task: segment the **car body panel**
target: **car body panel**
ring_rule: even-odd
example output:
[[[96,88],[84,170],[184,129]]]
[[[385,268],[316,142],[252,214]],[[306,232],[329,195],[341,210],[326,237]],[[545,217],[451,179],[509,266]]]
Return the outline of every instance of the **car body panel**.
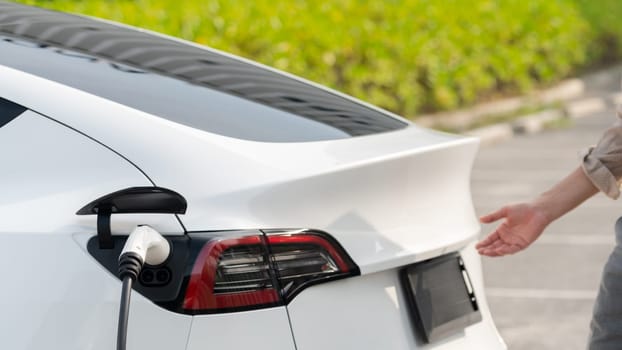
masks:
[[[276,350],[291,350],[296,349],[290,328],[286,307],[277,307],[268,309],[248,311],[236,313],[213,315],[194,316],[192,331],[188,340],[187,350],[202,350],[207,348],[228,349],[254,349],[258,348]]]
[[[411,317],[399,277],[399,269],[389,269],[357,277],[316,286],[302,293],[288,305],[288,309],[298,350],[325,349],[323,350],[360,348],[362,344],[369,349],[390,349],[394,350],[425,349],[459,350],[470,349],[504,349],[505,345],[497,333],[486,303],[482,286],[480,263],[472,243],[460,251],[471,277],[481,312],[484,314],[483,321],[470,326],[464,330],[442,340],[426,344],[418,333]]]
[[[472,243],[480,230],[471,201],[469,174],[478,146],[478,140],[420,128],[390,113],[299,78],[230,55],[156,34],[148,40],[162,40],[204,50],[209,56],[242,62],[252,75],[254,69],[281,75],[317,99],[333,95],[355,104],[353,111],[369,110],[401,125],[396,130],[359,135],[330,135],[322,141],[297,137],[288,142],[286,126],[279,133],[280,143],[251,138],[253,124],[270,117],[267,107],[239,108],[229,100],[213,109],[251,123],[240,138],[210,132],[142,111],[83,90],[0,65],[0,97],[31,109],[0,129],[0,161],[13,171],[1,175],[0,193],[10,193],[0,204],[0,271],[17,284],[1,294],[6,312],[0,322],[7,329],[16,324],[19,330],[0,343],[14,349],[60,348],[65,349],[110,349],[114,344],[120,281],[89,255],[85,245],[97,233],[95,216],[79,217],[74,213],[85,204],[108,193],[132,186],[161,186],[180,193],[189,202],[186,215],[113,215],[113,234],[126,236],[136,224],[149,224],[166,235],[182,235],[189,232],[222,231],[222,235],[235,234],[233,230],[314,229],[325,231],[337,240],[358,266],[362,275],[315,285],[300,292],[288,305],[259,310],[189,316],[165,310],[137,293],[132,300],[128,348],[162,349],[203,348],[330,349],[504,349],[493,323],[484,296],[480,262]],[[402,267],[452,252],[460,252],[469,271],[482,313],[482,321],[453,336],[425,345],[411,322],[399,276]],[[61,32],[47,12],[40,23],[29,18],[19,27],[9,20],[0,30],[19,37],[19,29],[35,32],[31,38],[53,37]],[[213,95],[216,104],[222,93],[258,101],[258,97],[231,90],[239,81]],[[323,114],[317,109],[294,124],[304,127]],[[28,276],[13,268],[15,261],[23,261]],[[117,36],[99,49],[118,43],[132,44]],[[278,112],[297,110],[300,106],[287,106]],[[357,113],[348,122],[363,121]],[[357,130],[351,123],[339,130]],[[144,52],[157,52],[157,44]],[[261,96],[261,84],[253,87]],[[155,61],[168,60],[154,54]],[[25,216],[37,218],[24,223]],[[28,247],[25,253],[14,247]],[[19,17],[29,11],[12,13]]]
[[[96,232],[96,216],[76,216],[75,214],[80,208],[93,200],[111,192],[130,187],[151,185],[148,179],[126,160],[101,145],[74,131],[50,119],[28,110],[0,129],[0,163],[4,169],[0,180],[0,192],[2,196],[0,203],[0,233],[26,233],[47,234],[81,232]],[[115,216],[111,223],[113,233],[128,232],[138,219],[170,234],[183,234],[183,229],[173,215],[138,215],[132,214]],[[23,220],[30,215],[36,216],[37,220]]]
[[[7,68],[0,68],[0,74],[20,76],[19,83],[7,84],[0,82],[0,95],[58,119],[122,154],[147,173],[156,185],[169,188],[182,194],[188,200],[188,212],[180,218],[188,231],[270,228],[311,228],[323,230],[335,235],[365,273],[427,258],[444,252],[448,246],[463,244],[478,233],[479,228],[470,199],[468,175],[477,147],[476,140],[431,131],[413,126],[398,131],[342,140],[281,144],[247,141],[208,133],[158,118],[77,90]],[[41,85],[45,91],[54,91],[46,96],[33,96],[28,86],[34,84]],[[56,103],[61,98],[78,102],[70,104]]]
[[[34,350],[38,349],[107,350],[114,348],[120,289],[120,283],[116,277],[102,270],[101,266],[78,246],[70,234],[4,234],[0,234],[0,272],[7,282],[2,290],[0,326],[4,331],[1,341],[3,348],[18,350]],[[191,317],[169,313],[136,294],[132,298],[132,310],[130,318],[129,348],[170,349],[184,348],[190,327]]]
[[[30,111],[26,111],[0,129],[0,163],[3,169],[0,181],[0,271],[6,282],[2,290],[0,326],[4,331],[1,342],[3,348],[20,350],[49,348],[102,350],[114,348],[120,286],[120,281],[101,267],[74,239],[74,235],[80,233],[91,238],[96,232],[95,217],[79,217],[74,214],[83,205],[107,192],[138,185],[151,185],[136,168],[113,152],[61,124]],[[169,313],[137,294],[133,299],[129,341],[130,347],[158,349],[184,348],[190,328],[191,317]],[[183,230],[173,215],[142,215],[113,219],[113,229],[117,232],[125,230],[139,220],[171,233],[182,234]],[[143,324],[149,328],[137,327],[137,319]]]

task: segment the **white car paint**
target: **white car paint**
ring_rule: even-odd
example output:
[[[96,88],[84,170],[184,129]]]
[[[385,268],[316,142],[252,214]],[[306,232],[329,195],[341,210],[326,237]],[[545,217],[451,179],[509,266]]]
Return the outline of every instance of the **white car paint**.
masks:
[[[366,349],[390,349],[395,350],[418,349],[440,349],[444,350],[463,349],[500,349],[504,343],[497,333],[485,302],[480,271],[479,259],[471,243],[460,251],[470,273],[485,321],[469,326],[462,332],[433,344],[425,344],[414,330],[413,320],[409,317],[406,299],[398,277],[399,269],[389,269],[353,278],[316,286],[299,295],[288,307],[298,350],[324,349],[328,350],[365,348]]]
[[[174,189],[188,200],[188,211],[182,220],[188,231],[293,227],[308,227],[325,230],[337,236],[364,272],[371,272],[429,258],[463,245],[478,234],[479,228],[471,202],[468,175],[477,146],[477,140],[439,133],[413,126],[394,132],[344,140],[280,144],[241,140],[205,132],[167,121],[59,84],[0,67],[0,72],[16,84],[0,83],[0,94],[11,100],[49,115],[105,144],[130,159],[149,175],[158,186]],[[33,83],[52,93],[35,97],[29,88]],[[58,104],[59,98],[82,102],[78,104]]]
[[[89,237],[96,232],[93,218],[76,216],[77,209],[101,195],[122,188],[149,184],[145,177],[125,160],[97,143],[57,123],[27,110],[17,119],[0,129],[0,162],[2,169],[0,180],[0,271],[5,282],[0,293],[0,329],[4,330],[0,342],[0,347],[13,350],[40,349],[112,349],[115,343],[116,323],[120,291],[118,279],[106,271],[75,242],[73,234],[84,233]],[[164,311],[139,295],[134,295],[129,343],[131,348],[173,349],[184,348],[192,318]],[[172,215],[128,216],[113,219],[114,230],[123,230],[136,225],[136,220],[156,226],[170,233],[182,234],[183,230]]]
[[[115,153],[72,130],[56,122],[31,111],[26,111],[17,119],[0,129],[0,163],[3,169],[0,184],[0,232],[15,234],[49,234],[83,232],[96,232],[95,216],[76,216],[76,211],[94,199],[119,189],[136,186],[150,186],[148,179],[129,163]],[[135,226],[137,220],[157,226],[160,231],[169,234],[183,234],[183,229],[173,215],[145,215],[129,214],[115,216],[111,223],[113,231],[129,233]]]
[[[165,310],[135,292],[132,303],[128,349],[309,349],[504,349],[485,302],[480,263],[471,243],[480,231],[471,202],[468,176],[478,145],[477,140],[427,130],[411,124],[402,130],[361,137],[315,142],[270,143],[237,139],[190,128],[51,81],[0,65],[0,97],[32,109],[0,129],[0,162],[5,170],[0,175],[0,269],[8,286],[0,294],[3,310],[0,327],[11,330],[0,341],[0,346],[9,349],[109,349],[114,346],[120,282],[86,252],[86,242],[96,234],[95,216],[75,216],[78,209],[95,198],[126,187],[158,185],[175,190],[188,199],[188,212],[179,218],[188,231],[272,228],[315,228],[333,234],[361,269],[361,276],[316,285],[303,291],[286,307],[211,315],[187,316]],[[484,320],[443,341],[425,345],[414,332],[398,277],[400,267],[459,250],[470,272]],[[185,232],[173,215],[114,215],[112,234],[127,235],[136,224],[147,224],[168,235],[181,235]]]

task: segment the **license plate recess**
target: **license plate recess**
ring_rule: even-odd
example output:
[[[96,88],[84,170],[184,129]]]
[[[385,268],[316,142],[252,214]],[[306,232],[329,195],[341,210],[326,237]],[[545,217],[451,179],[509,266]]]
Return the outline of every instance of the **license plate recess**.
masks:
[[[465,265],[458,253],[453,253],[406,267],[400,272],[402,283],[405,289],[405,294],[408,301],[411,317],[414,321],[417,333],[422,335],[426,342],[433,342],[459,332],[470,325],[481,321],[481,315],[473,289]]]

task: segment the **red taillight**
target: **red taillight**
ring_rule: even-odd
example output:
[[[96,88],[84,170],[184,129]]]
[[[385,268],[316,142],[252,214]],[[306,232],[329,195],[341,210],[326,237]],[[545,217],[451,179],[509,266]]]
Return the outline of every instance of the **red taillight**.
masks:
[[[296,234],[280,234],[267,236],[273,265],[281,288],[281,294],[287,303],[305,287],[311,284],[331,279],[357,274],[358,270],[354,264],[336,242],[329,240],[328,236],[308,233],[300,233]]]
[[[359,270],[339,245],[326,235],[318,233],[301,232],[299,233],[282,233],[265,236],[259,235],[234,238],[217,238],[209,240],[204,244],[195,260],[187,285],[183,302],[183,309],[191,313],[216,312],[274,306],[289,301],[306,286],[310,284],[357,274]]]
[[[280,299],[277,291],[273,285],[273,281],[262,236],[250,236],[234,239],[218,239],[207,242],[200,252],[194,264],[187,288],[182,308],[189,310],[211,310],[235,308],[279,303]]]

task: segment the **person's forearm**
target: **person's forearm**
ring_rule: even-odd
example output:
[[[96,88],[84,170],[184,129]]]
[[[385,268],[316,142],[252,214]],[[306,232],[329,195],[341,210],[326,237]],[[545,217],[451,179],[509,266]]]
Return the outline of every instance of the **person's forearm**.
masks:
[[[535,207],[551,222],[562,216],[573,209],[599,191],[592,183],[581,168],[579,167],[549,190],[543,193],[534,200],[531,204]]]

